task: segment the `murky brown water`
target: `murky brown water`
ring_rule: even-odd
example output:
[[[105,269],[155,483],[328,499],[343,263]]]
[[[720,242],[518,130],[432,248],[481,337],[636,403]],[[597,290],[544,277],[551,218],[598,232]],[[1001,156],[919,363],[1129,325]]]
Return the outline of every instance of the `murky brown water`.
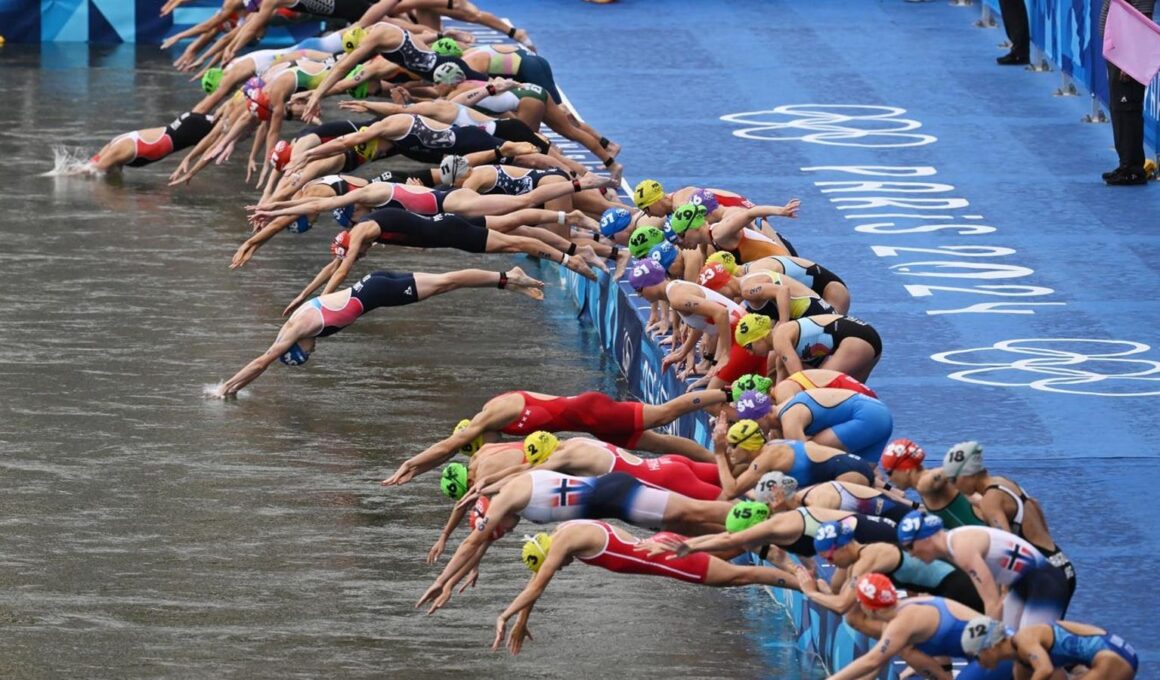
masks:
[[[241,162],[209,171],[178,192],[164,186],[173,160],[107,180],[47,177],[53,141],[93,151],[118,132],[164,124],[195,101],[198,93],[149,48],[46,47],[44,52],[9,46],[1,50],[0,165],[0,459],[4,478],[0,507],[0,675],[7,677],[158,678],[443,677],[453,672],[479,677],[747,677],[795,675],[810,662],[797,658],[784,617],[757,591],[726,593],[655,579],[617,577],[592,568],[572,568],[558,578],[534,614],[535,640],[517,660],[487,652],[495,617],[526,580],[515,539],[492,549],[478,588],[430,619],[410,607],[436,573],[421,562],[449,510],[432,476],[387,493],[376,482],[498,391],[521,388],[561,393],[619,389],[592,336],[583,331],[562,291],[553,289],[544,305],[498,291],[461,291],[422,304],[376,313],[327,341],[305,368],[274,367],[234,404],[203,399],[204,386],[222,381],[266,346],[278,327],[280,310],[323,262],[335,227],[325,219],[309,234],[278,236],[243,272],[228,271],[229,257],[245,235],[243,206],[255,193],[242,187]],[[399,250],[377,254],[365,267],[438,271],[462,267],[506,268],[513,259]]]

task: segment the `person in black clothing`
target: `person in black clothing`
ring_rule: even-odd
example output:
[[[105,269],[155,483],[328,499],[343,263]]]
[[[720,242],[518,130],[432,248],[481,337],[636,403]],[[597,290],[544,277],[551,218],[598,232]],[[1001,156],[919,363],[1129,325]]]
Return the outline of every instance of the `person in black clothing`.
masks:
[[[1000,65],[1021,65],[1028,64],[1030,60],[1030,51],[1029,22],[1026,7],[1023,0],[1000,0],[1001,18],[1008,37],[1012,45],[1010,52],[996,60]]]
[[[1112,63],[1108,62],[1109,107],[1115,147],[1119,158],[1119,166],[1114,170],[1103,174],[1103,178],[1109,186],[1146,185],[1144,141],[1143,106],[1146,84],[1138,83]],[[1151,18],[1156,0],[1129,0],[1130,5]],[[1111,0],[1103,0],[1099,34],[1102,39]]]

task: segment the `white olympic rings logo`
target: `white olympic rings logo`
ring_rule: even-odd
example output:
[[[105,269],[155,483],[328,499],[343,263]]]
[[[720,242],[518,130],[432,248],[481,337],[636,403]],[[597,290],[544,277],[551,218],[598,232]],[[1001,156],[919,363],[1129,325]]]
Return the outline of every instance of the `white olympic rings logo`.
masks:
[[[938,141],[936,136],[910,132],[921,127],[921,123],[915,120],[896,117],[907,112],[904,108],[874,105],[828,104],[794,104],[779,106],[773,109],[729,114],[719,117],[723,121],[750,126],[733,132],[734,136],[746,139],[769,141],[801,141],[823,145],[870,148],[893,148],[922,146]]]
[[[1005,387],[1028,387],[1040,391],[1064,394],[1116,397],[1160,396],[1160,361],[1143,358],[1126,358],[1141,354],[1151,349],[1149,345],[1133,341],[1072,338],[1026,338],[998,341],[991,346],[944,352],[932,355],[933,360],[944,364],[973,367],[949,374],[951,379],[974,384]],[[1087,352],[1079,352],[1086,344]]]

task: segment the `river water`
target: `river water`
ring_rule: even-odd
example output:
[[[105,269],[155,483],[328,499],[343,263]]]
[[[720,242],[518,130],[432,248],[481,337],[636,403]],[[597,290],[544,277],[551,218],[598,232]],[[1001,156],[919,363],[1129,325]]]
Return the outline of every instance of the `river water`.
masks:
[[[231,166],[212,168],[179,191],[165,186],[175,159],[109,179],[50,177],[53,142],[92,152],[120,131],[163,125],[195,102],[199,93],[150,47],[6,47],[0,50],[0,147],[5,162],[0,167],[0,450],[5,492],[0,497],[0,675],[7,677],[157,678],[417,677],[588,676],[746,677],[811,675],[812,662],[797,655],[785,617],[758,590],[723,592],[656,579],[620,577],[580,565],[559,575],[532,617],[535,639],[518,659],[488,652],[494,618],[525,583],[515,538],[491,550],[478,587],[430,618],[410,607],[437,572],[422,562],[449,509],[431,475],[391,492],[377,485],[401,460],[423,448],[497,392],[521,388],[561,394],[623,388],[549,269],[548,300],[541,304],[497,290],[460,291],[418,305],[376,312],[339,336],[324,340],[309,365],[292,369],[277,364],[234,403],[205,399],[203,393],[264,349],[277,331],[280,310],[325,260],[334,225],[325,219],[307,235],[279,235],[241,272],[227,269],[230,255],[247,234],[242,206],[256,195],[244,185],[240,149]],[[363,268],[434,271],[468,267],[507,268],[515,258],[398,250],[376,254]]]

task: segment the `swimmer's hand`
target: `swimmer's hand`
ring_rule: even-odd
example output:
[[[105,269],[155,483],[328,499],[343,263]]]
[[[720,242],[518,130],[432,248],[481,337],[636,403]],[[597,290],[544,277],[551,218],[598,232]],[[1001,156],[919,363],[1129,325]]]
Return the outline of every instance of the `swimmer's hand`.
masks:
[[[679,548],[684,547],[686,555],[688,546],[680,540],[671,536],[662,536],[646,539],[638,543],[634,549],[636,552],[644,552],[649,557],[653,557],[665,553],[677,552]]]
[[[469,588],[474,588],[478,580],[479,574],[478,565],[469,573],[465,583],[460,588],[458,592],[460,594],[464,593]]]
[[[357,100],[344,100],[339,103],[339,108],[343,110],[362,113],[369,111],[369,107],[367,106],[366,102]]]
[[[800,199],[793,199],[786,204],[786,205],[782,207],[781,212],[777,213],[781,216],[792,219],[797,218],[800,205]]]
[[[405,461],[389,478],[381,482],[381,486],[392,486],[405,484],[411,480],[415,475],[417,471],[411,463]]]
[[[247,242],[239,246],[232,258],[229,268],[234,269],[240,268],[250,261],[257,250],[257,246]]]
[[[289,316],[292,312],[304,302],[306,298],[300,294],[293,299],[283,311],[282,316],[285,317]]]
[[[445,550],[447,536],[441,532],[440,536],[429,550],[426,559],[426,565],[434,565]]]
[[[508,642],[508,646],[509,652],[513,655],[518,655],[522,649],[523,639],[533,640],[530,630],[527,626],[526,621],[526,617],[519,617],[512,630],[511,636]]]

